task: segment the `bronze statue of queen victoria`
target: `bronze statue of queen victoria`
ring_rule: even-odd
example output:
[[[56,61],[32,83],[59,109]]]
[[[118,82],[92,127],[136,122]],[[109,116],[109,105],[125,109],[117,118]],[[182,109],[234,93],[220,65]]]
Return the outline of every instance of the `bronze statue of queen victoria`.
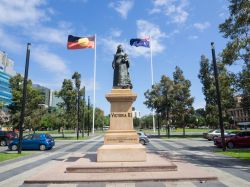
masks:
[[[130,62],[129,63],[128,55],[125,53],[124,52],[122,45],[118,45],[116,54],[114,55],[114,59],[112,63],[112,66],[114,70],[113,83],[113,88],[116,89],[132,89],[132,86],[128,70]]]

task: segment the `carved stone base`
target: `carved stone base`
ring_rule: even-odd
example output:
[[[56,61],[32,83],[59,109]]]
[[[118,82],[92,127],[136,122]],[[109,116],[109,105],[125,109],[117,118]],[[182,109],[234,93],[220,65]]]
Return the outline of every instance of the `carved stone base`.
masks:
[[[139,137],[133,127],[132,105],[135,100],[137,96],[131,89],[112,89],[111,93],[106,94],[106,99],[110,102],[111,106],[110,119],[110,130],[108,130],[104,137],[104,145],[99,148],[97,152],[97,162],[141,162],[146,161],[146,151],[145,147],[139,144]]]
[[[139,142],[139,138],[135,130],[131,130],[127,131],[123,130],[109,130],[105,135],[104,140],[104,144],[107,145],[111,145],[116,144],[114,145],[129,144],[137,144]]]
[[[133,144],[129,145],[104,145],[99,148],[97,154],[97,162],[141,162],[139,161],[143,162],[146,161],[146,154],[145,147],[140,144]]]

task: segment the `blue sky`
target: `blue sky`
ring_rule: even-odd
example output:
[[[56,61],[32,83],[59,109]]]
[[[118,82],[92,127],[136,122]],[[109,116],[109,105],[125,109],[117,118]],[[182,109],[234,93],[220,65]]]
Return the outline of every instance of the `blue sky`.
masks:
[[[111,107],[104,97],[112,88],[113,71],[111,64],[118,44],[122,44],[129,56],[131,64],[130,73],[133,85],[133,91],[139,95],[133,106],[144,114],[151,113],[144,104],[144,92],[151,87],[150,56],[150,51],[146,48],[137,48],[129,46],[129,39],[152,35],[154,82],[158,82],[163,74],[172,77],[175,66],[179,66],[184,72],[185,77],[191,81],[191,94],[195,98],[194,108],[205,107],[204,97],[202,93],[202,86],[198,78],[200,56],[204,54],[211,60],[210,42],[214,40],[217,54],[225,47],[226,41],[219,32],[218,25],[223,22],[228,15],[227,1],[222,0],[118,0],[28,0],[1,0],[0,7],[0,50],[5,51],[15,63],[15,70],[23,75],[24,69],[26,46],[27,41],[32,43],[29,76],[34,82],[58,91],[64,78],[70,79],[73,73],[77,70],[82,76],[82,83],[87,89],[86,96],[90,96],[93,103],[93,73],[94,49],[66,50],[67,36],[71,34],[77,36],[86,36],[97,35],[96,106],[102,108],[107,115]]]

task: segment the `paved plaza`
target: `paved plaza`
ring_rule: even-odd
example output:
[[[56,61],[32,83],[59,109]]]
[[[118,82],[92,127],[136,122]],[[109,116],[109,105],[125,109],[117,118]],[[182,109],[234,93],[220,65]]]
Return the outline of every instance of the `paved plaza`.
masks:
[[[81,141],[57,141],[54,150],[43,152],[38,152],[31,156],[21,158],[11,161],[4,162],[0,164],[0,186],[6,187],[17,186],[23,187],[25,186],[50,187],[54,186],[81,187],[147,187],[183,186],[187,187],[196,186],[216,186],[220,187],[225,186],[233,186],[231,187],[240,186],[250,186],[250,162],[246,160],[240,160],[229,157],[216,154],[211,151],[216,148],[211,144],[213,143],[203,139],[179,139],[163,140],[155,138],[150,140],[150,143],[146,147],[148,153],[157,153],[165,156],[175,162],[185,162],[194,164],[196,166],[200,167],[204,170],[214,174],[218,177],[218,181],[179,181],[177,182],[173,181],[169,182],[159,181],[152,182],[108,183],[85,183],[63,184],[23,184],[23,181],[33,176],[49,167],[52,164],[60,162],[75,162],[76,160],[69,159],[71,154],[91,154],[96,153],[97,149],[103,144],[103,136],[96,136],[89,140]],[[49,174],[57,171],[48,171],[48,176]]]

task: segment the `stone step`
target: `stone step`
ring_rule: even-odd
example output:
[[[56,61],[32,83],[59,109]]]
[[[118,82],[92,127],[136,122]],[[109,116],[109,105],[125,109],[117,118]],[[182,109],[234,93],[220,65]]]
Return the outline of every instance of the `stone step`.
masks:
[[[66,173],[112,173],[131,172],[158,172],[175,171],[177,170],[177,166],[173,164],[168,164],[166,165],[162,165],[136,166],[94,166],[90,167],[86,166],[75,166],[67,167],[66,169]]]

